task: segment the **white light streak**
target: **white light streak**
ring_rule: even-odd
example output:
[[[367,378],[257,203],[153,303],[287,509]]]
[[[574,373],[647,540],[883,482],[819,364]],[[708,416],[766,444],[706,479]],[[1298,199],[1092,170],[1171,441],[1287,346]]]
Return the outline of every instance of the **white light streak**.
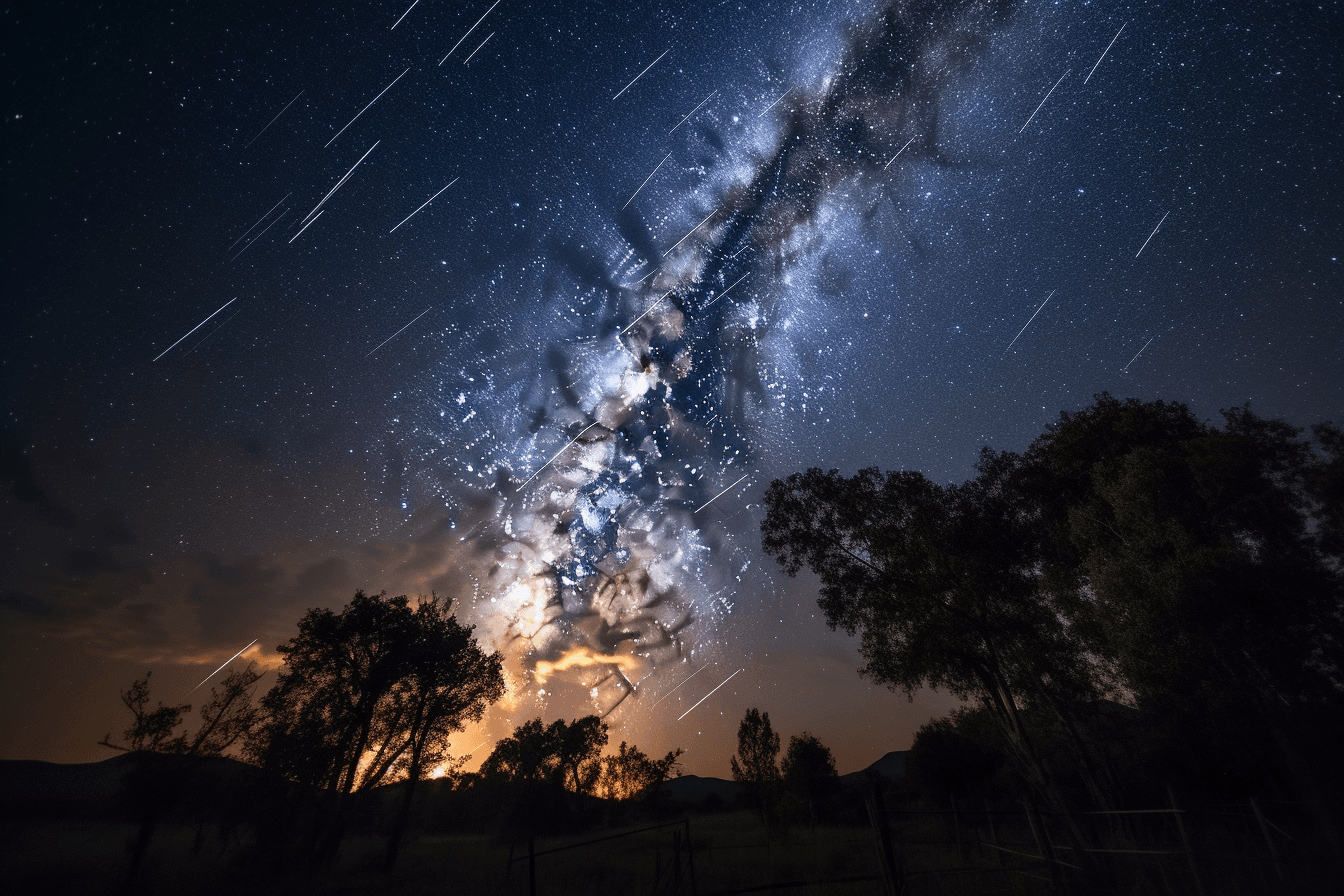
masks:
[[[680,721],[707,699],[714,693],[744,669],[739,669],[718,685],[678,718],[677,721]]]
[[[326,211],[322,210],[315,216],[308,221],[287,243],[291,244]]]
[[[729,292],[733,288],[749,276],[750,271],[748,274],[745,274],[722,292],[708,303],[705,305],[705,309],[711,306]]]
[[[283,109],[246,144],[244,148],[247,149],[297,100],[305,91],[301,90]]]
[[[470,61],[479,50],[484,47],[487,42],[494,36],[496,32],[492,32],[470,55],[464,60],[464,65],[468,64]]]
[[[376,141],[364,155],[355,164],[337,183],[319,203],[304,217],[305,222],[314,215],[325,203],[350,177],[354,171],[373,150],[378,145],[380,141]]]
[[[231,299],[187,333],[168,348],[153,360],[155,362],[165,355],[184,340],[216,315],[234,301],[238,298]]]
[[[1086,85],[1095,71],[1120,35],[1127,23],[1124,23],[1103,52],[1085,79],[1084,85]]]
[[[1068,69],[1059,79],[1046,95],[1036,109],[1019,131],[1021,134],[1031,122],[1052,94],[1066,76],[1070,73],[1071,69]]]
[[[460,178],[456,177],[424,203],[404,219],[389,232],[389,234],[393,233],[420,211],[433,201],[439,195],[454,184]]]
[[[625,92],[665,56],[670,52],[670,47],[642,71],[635,78],[613,97],[613,101]]]
[[[1028,328],[1030,324],[1055,294],[1056,290],[1053,290],[1036,310],[1028,321],[1015,337],[1005,351],[1005,356],[1017,340],[1022,334]]]
[[[267,217],[293,193],[288,193],[278,202],[253,225],[229,247],[229,251],[240,242]]]
[[[402,77],[409,71],[409,67],[399,75],[372,100],[334,136],[324,146],[324,148],[328,147],[352,124]]]
[[[255,639],[247,645],[208,676],[200,683],[192,689],[192,693],[244,652],[257,642],[258,639]]]
[[[651,709],[655,707],[691,679],[707,668],[709,663],[694,672],[689,676],[670,690],[650,707]]]
[[[618,336],[623,335],[663,301],[669,295],[676,290],[670,290],[649,306],[645,311],[618,334]]]
[[[520,486],[525,485],[538,475],[548,466],[553,462],[566,450],[580,439],[588,430],[597,425],[597,421],[588,426],[563,447],[549,460],[523,482]]]
[[[669,135],[673,132],[683,123],[684,123],[711,99],[717,94],[717,89],[708,96],[669,131]]]
[[[642,183],[622,207],[623,211],[642,189],[667,160],[671,155],[670,151]]]
[[[1147,239],[1144,242],[1140,249],[1136,254],[1135,258],[1139,257],[1139,256],[1147,245],[1155,235],[1162,225],[1169,213],[1167,211]]]
[[[913,141],[917,137],[912,137],[897,153],[883,168],[884,172],[896,160]]]
[[[366,359],[394,339],[398,335],[417,321],[434,306],[430,306],[414,318],[390,337],[365,356]]]
[[[390,30],[394,30],[409,13],[412,9],[413,10],[420,0],[414,0],[411,5],[393,25]]]
[[[698,512],[706,507],[718,498],[732,489],[750,474],[744,474],[743,476],[695,510],[693,514]]]
[[[664,253],[662,257],[665,257],[679,246],[697,230],[707,222],[719,209],[715,209],[681,239]]]
[[[490,13],[502,0],[497,0],[476,23],[467,30],[462,37],[443,58],[438,65],[441,66],[461,44]]]
[[[1123,369],[1123,372],[1127,372],[1129,368],[1147,348],[1155,338],[1155,336],[1150,338],[1131,360],[1131,361],[1127,363]]]

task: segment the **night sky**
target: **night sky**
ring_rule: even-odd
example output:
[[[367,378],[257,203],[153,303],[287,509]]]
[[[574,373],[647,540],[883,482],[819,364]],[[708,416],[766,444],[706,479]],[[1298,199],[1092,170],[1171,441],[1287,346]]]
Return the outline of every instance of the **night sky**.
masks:
[[[743,710],[758,705],[785,737],[809,729],[834,749],[841,773],[908,746],[916,727],[953,705],[945,694],[906,699],[859,679],[854,643],[824,626],[809,580],[788,581],[759,549],[760,494],[771,479],[809,467],[919,469],[939,482],[965,479],[981,445],[1020,450],[1062,411],[1085,407],[1096,393],[1185,401],[1205,419],[1237,404],[1300,425],[1344,417],[1344,21],[1339,4],[940,2],[384,2],[329,4],[20,4],[3,10],[4,324],[1,328],[3,557],[0,568],[0,757],[74,762],[106,758],[96,740],[126,724],[117,693],[150,668],[159,700],[202,702],[192,686],[255,638],[244,658],[270,664],[307,607],[341,607],[357,590],[450,596],[486,646],[505,652],[509,696],[453,747],[478,759],[517,720],[603,713],[619,739],[659,753],[681,745],[687,771],[725,777]]]

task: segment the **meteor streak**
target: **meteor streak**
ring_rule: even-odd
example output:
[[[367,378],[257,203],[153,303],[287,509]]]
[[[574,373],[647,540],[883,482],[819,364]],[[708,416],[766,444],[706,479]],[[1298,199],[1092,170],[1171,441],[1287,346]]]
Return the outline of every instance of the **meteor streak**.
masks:
[[[413,324],[434,306],[430,306],[414,318],[390,337],[365,356],[366,359],[378,350],[387,344],[398,335]]]
[[[717,296],[705,305],[705,309],[711,306],[725,295],[749,275],[749,274],[745,274],[731,285],[725,289]]]
[[[630,198],[622,207],[622,210],[627,207],[630,203],[640,191],[656,173],[671,155],[669,152],[658,164],[655,168]]]
[[[677,721],[681,721],[685,717],[725,684],[742,671],[745,669],[739,669],[713,689],[689,709],[679,717]]]
[[[240,250],[233,257],[230,261],[235,260],[256,242],[277,222],[286,214],[288,213],[289,209],[285,209],[269,224]]]
[[[461,44],[490,13],[499,4],[500,0],[497,0],[476,23],[467,30],[464,34],[448,53],[443,58],[438,65],[441,66]]]
[[[412,217],[429,204],[439,195],[455,183],[460,178],[455,178],[433,195],[429,199],[404,219],[389,232],[390,234],[407,222]]]
[[[492,32],[470,55],[464,60],[464,65],[468,64],[470,61],[479,50],[484,47],[487,42],[494,36],[496,32]]]
[[[1093,66],[1083,84],[1086,85],[1095,71],[1120,35],[1127,23],[1123,23],[1121,27]]]
[[[258,639],[255,639],[247,645],[208,676],[200,683],[192,689],[192,693],[231,662],[256,643]]]
[[[697,230],[707,222],[719,209],[715,209],[681,239],[668,250],[662,254],[664,258],[679,246]]]
[[[1039,306],[1028,321],[1015,337],[1005,351],[1005,356],[1022,334],[1028,328],[1030,324],[1045,306],[1053,295],[1055,294],[1056,290],[1052,290],[1045,301]]]
[[[356,120],[398,81],[402,77],[409,71],[409,67],[399,75],[372,100],[334,136],[324,146],[324,148],[328,147]]]
[[[912,137],[897,153],[883,168],[884,171],[892,164],[916,138]]]
[[[1156,337],[1151,337],[1129,362],[1125,366],[1122,372],[1127,372],[1129,368],[1138,358],[1148,346]]]
[[[717,89],[708,96],[669,131],[669,134],[673,132],[683,123],[687,120],[716,94],[717,94]]]
[[[390,30],[394,30],[400,23],[418,3],[421,0],[414,0],[411,5],[393,25]]]
[[[636,82],[665,56],[670,52],[670,47],[642,71],[635,78],[613,97],[613,101],[629,89]]]
[[[325,210],[321,211],[304,225],[287,243],[291,244],[313,223],[325,212]]]
[[[278,202],[241,236],[229,247],[229,251],[240,242],[273,211],[289,197],[293,193],[288,193]]]
[[[708,667],[709,663],[697,670],[669,691],[665,695],[655,702],[650,708],[651,709],[655,707],[692,678]]]
[[[703,509],[719,497],[731,490],[733,488],[750,474],[745,474],[729,486],[699,507],[692,513],[697,513]]]
[[[328,193],[305,217],[305,221],[312,217],[325,203],[349,178],[353,172],[372,151],[377,146],[380,141],[376,141],[364,155],[338,182]]]
[[[617,335],[623,335],[636,324],[659,304],[669,295],[675,290],[670,290],[649,306],[645,311]]]
[[[794,90],[797,85],[791,87],[783,94],[758,115],[758,118],[762,117],[784,99],[788,94]]]
[[[1020,129],[1019,133],[1023,132],[1043,106],[1053,92],[1067,75],[1070,73],[1071,69],[1068,69],[1059,79],[1046,95],[1036,109]]]
[[[594,422],[587,427],[577,435],[540,468],[525,480],[521,485],[525,485],[539,474],[566,450],[575,443],[590,429],[598,423]]]
[[[1168,211],[1163,216],[1148,238],[1144,242],[1140,249],[1136,254],[1135,258],[1139,257],[1139,256],[1147,245],[1155,235],[1162,225],[1169,213]]]
[[[299,94],[294,97],[283,109],[246,144],[244,148],[247,149],[285,112],[305,91],[301,90]]]
[[[165,355],[181,342],[197,330],[235,300],[236,301],[237,296],[227,302],[186,334],[174,343],[168,349],[152,360],[155,362]]]

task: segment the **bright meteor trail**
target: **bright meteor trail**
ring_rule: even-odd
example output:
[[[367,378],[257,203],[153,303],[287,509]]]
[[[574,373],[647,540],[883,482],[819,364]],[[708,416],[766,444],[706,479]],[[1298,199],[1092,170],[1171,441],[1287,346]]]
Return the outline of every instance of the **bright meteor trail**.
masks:
[[[731,675],[698,701],[678,718],[677,721],[681,721],[686,716],[711,696],[719,689],[744,669],[739,669]]]

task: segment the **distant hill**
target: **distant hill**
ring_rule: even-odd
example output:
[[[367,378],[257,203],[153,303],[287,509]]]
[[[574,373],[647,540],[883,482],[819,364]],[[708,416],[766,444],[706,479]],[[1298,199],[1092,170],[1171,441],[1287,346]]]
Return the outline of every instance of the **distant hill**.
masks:
[[[851,782],[857,782],[874,773],[886,778],[894,779],[903,777],[905,770],[906,760],[909,750],[890,751],[866,768],[859,771],[840,776],[842,781]]]
[[[671,802],[684,805],[700,805],[716,797],[728,806],[736,800],[741,785],[731,780],[693,775],[684,775],[670,780],[662,784],[662,793]],[[840,776],[842,783],[860,787],[873,773],[890,780],[903,777],[908,751],[890,751],[866,768]]]
[[[62,764],[31,760],[0,760],[0,815],[8,817],[63,817],[113,814],[119,811],[127,782],[143,759],[151,769],[185,766],[190,772],[190,779],[196,787],[222,788],[236,791],[253,782],[260,773],[258,769],[232,759],[216,757],[185,757],[156,754],[119,753],[101,762],[78,764]]]

